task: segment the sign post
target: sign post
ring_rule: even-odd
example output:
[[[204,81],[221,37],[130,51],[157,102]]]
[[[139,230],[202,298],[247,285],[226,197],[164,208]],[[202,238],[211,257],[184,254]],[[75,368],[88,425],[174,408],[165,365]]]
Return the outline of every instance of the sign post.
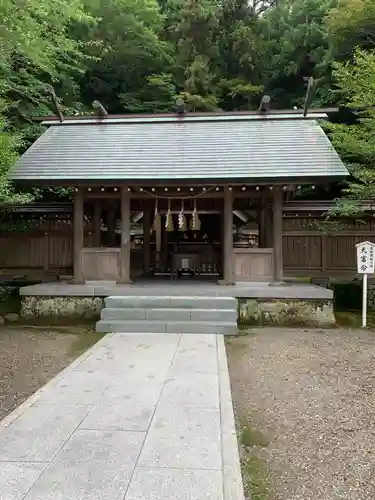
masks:
[[[368,279],[369,274],[374,274],[375,270],[375,244],[371,242],[366,241],[356,245],[357,255],[357,272],[363,276],[362,306],[362,327],[367,327],[367,301]]]

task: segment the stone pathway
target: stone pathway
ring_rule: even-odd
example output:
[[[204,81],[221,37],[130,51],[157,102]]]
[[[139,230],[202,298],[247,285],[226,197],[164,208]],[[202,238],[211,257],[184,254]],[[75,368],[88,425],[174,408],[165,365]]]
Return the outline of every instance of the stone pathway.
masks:
[[[0,499],[8,500],[243,500],[243,494],[224,341],[222,335],[164,334],[131,335],[116,333],[105,337],[43,388],[0,423]]]

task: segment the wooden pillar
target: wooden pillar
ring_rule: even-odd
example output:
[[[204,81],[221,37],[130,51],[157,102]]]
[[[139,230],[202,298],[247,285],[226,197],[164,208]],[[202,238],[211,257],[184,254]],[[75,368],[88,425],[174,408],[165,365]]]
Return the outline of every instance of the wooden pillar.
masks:
[[[143,264],[144,274],[148,274],[150,270],[151,256],[150,236],[151,224],[151,211],[148,203],[143,212]]]
[[[163,226],[162,224],[162,272],[166,273],[168,270],[168,233],[167,229],[164,224]]]
[[[224,200],[223,223],[223,284],[228,285],[234,285],[233,254],[233,192],[227,185],[224,189]]]
[[[272,206],[267,205],[265,212],[266,228],[267,228],[265,232],[265,247],[268,248],[272,248],[273,246],[273,211]]]
[[[73,245],[74,249],[73,253],[74,283],[85,283],[83,275],[82,255],[82,251],[84,244],[84,198],[82,189],[78,189],[75,193],[74,203],[73,224]]]
[[[118,281],[119,284],[128,284],[132,283],[130,276],[130,267],[131,245],[131,239],[130,230],[131,222],[130,199],[130,193],[127,186],[121,187],[121,237],[120,260],[120,277]]]
[[[116,238],[116,207],[112,202],[108,207],[107,216],[108,238],[108,245],[111,247],[115,246]]]
[[[94,201],[93,222],[94,244],[95,247],[100,247],[101,245],[101,223],[102,207],[101,200],[99,199],[95,199]]]
[[[160,224],[157,224],[155,230],[155,248],[156,252],[155,257],[155,263],[156,271],[160,271],[161,269],[161,252],[162,232],[162,228],[163,220],[161,216],[161,214],[159,214],[160,218]]]
[[[43,259],[43,265],[44,271],[48,271],[49,270],[50,256],[50,238],[48,233],[47,230],[44,234],[44,241],[43,248],[44,252]]]
[[[267,231],[269,231],[269,227],[267,225],[267,193],[264,189],[261,194],[259,205],[258,224],[258,244],[259,248],[267,248]]]
[[[273,271],[272,284],[276,285],[280,284],[284,284],[283,279],[283,190],[279,187],[274,187],[272,193],[273,191]]]

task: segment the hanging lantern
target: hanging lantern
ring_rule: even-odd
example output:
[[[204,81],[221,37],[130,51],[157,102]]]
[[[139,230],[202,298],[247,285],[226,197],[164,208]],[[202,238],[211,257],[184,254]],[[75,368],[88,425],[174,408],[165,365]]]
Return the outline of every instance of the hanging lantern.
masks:
[[[190,229],[193,231],[199,231],[201,228],[201,223],[198,214],[196,206],[196,199],[194,199],[194,208],[190,224]]]
[[[186,217],[184,213],[184,201],[185,200],[181,199],[181,209],[178,215],[178,227],[179,231],[184,232],[185,232],[187,228],[187,224]]]
[[[171,206],[170,199],[168,199],[168,210],[166,216],[165,227],[167,232],[173,232],[174,230],[173,221],[173,217],[171,211]]]
[[[158,209],[158,201],[156,198],[155,205],[154,216],[152,228],[152,231],[155,231],[156,233],[160,233],[161,225],[161,220],[160,215]]]

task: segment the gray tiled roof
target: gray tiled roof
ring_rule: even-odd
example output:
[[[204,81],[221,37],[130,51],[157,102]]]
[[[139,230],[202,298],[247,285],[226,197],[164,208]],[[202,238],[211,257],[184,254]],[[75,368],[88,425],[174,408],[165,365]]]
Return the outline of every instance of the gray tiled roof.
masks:
[[[194,120],[177,119],[173,120],[122,120],[116,122],[95,120],[91,123],[65,122],[53,125],[28,149],[11,170],[10,178],[14,180],[45,181],[64,181],[95,180],[99,181],[122,180],[131,181],[177,179],[238,179],[252,181],[274,178],[303,180],[308,178],[331,177],[342,177],[349,174],[317,121],[305,118],[257,118],[253,117],[229,120],[224,117],[220,119]]]

